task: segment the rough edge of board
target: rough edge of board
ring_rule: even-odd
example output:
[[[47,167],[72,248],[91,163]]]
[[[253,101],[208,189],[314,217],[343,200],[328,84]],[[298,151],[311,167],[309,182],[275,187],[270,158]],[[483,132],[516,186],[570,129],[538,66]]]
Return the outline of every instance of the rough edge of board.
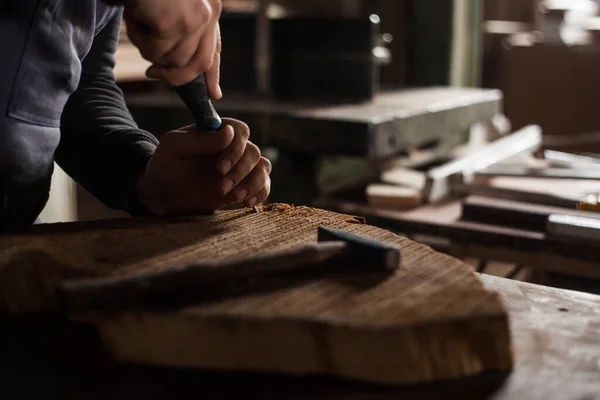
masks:
[[[95,320],[104,342],[117,362],[179,368],[208,369],[226,372],[240,372],[281,373],[294,376],[329,376],[383,385],[403,385],[455,379],[477,375],[489,371],[510,371],[514,364],[514,358],[508,316],[499,314],[482,316],[476,322],[460,319],[425,325],[418,325],[392,330],[347,329],[343,326],[327,325],[323,323],[274,319],[269,321],[249,318],[227,318],[187,319],[181,315],[155,314],[150,313],[136,314],[131,313]],[[275,336],[286,339],[280,341],[266,340]],[[140,337],[139,332],[146,332],[145,337]],[[475,337],[476,341],[464,340]],[[262,354],[259,360],[255,354]]]

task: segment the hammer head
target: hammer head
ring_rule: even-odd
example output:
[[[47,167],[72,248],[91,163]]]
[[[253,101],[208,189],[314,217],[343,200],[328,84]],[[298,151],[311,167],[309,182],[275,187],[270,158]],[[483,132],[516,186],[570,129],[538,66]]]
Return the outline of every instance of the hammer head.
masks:
[[[390,272],[398,269],[401,263],[401,256],[400,247],[348,232],[328,227],[318,227],[318,242],[329,242],[333,241],[346,243],[345,255],[351,262],[370,269]]]

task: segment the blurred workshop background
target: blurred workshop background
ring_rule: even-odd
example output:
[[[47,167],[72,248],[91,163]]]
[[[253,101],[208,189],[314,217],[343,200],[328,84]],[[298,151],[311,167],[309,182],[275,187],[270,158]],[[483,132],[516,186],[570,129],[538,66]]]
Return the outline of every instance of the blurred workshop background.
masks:
[[[274,164],[272,202],[312,205],[364,215],[377,224],[406,233],[412,237],[464,257],[475,257],[481,271],[492,256],[513,266],[502,274],[513,277],[542,262],[517,251],[514,236],[508,249],[492,251],[490,245],[461,243],[444,230],[452,220],[465,216],[465,199],[433,212],[433,219],[443,227],[422,221],[420,213],[456,195],[458,186],[468,195],[490,195],[493,188],[502,199],[575,210],[578,199],[600,190],[599,180],[575,175],[580,166],[593,164],[600,153],[600,19],[596,0],[537,0],[224,0],[222,71],[224,99],[214,104],[221,115],[241,118],[251,126],[253,139]],[[192,122],[191,116],[170,88],[145,78],[146,64],[122,32],[115,73],[138,125],[157,135]],[[87,220],[126,216],[101,205],[57,168],[50,202],[41,217],[45,222]],[[496,170],[475,177],[476,185],[462,181],[437,195],[429,188],[432,167],[480,152],[497,161]],[[530,172],[541,162],[552,170],[535,174],[564,174],[568,179],[549,179],[533,182]],[[555,167],[563,155],[589,157],[587,163],[575,163],[557,172]],[[482,200],[470,198],[468,211],[483,209]],[[487,145],[503,138],[514,142],[500,143],[490,154]],[[536,231],[512,225],[502,229]],[[507,238],[501,235],[493,240],[494,247]],[[505,179],[495,188],[491,179]],[[462,227],[460,238],[471,240]],[[516,167],[528,170],[520,175],[514,172]],[[510,173],[498,173],[499,169],[511,167]],[[580,259],[581,272],[588,265]],[[451,173],[465,173],[464,167]],[[532,192],[520,193],[525,186]]]

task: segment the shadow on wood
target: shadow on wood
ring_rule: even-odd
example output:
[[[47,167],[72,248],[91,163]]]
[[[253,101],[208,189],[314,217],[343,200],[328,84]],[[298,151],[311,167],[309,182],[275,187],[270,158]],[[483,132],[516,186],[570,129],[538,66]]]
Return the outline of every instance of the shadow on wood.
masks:
[[[324,377],[293,378],[266,374],[222,373],[199,370],[183,370],[114,364],[105,352],[93,327],[69,322],[62,316],[46,314],[14,315],[0,312],[0,349],[2,356],[0,360],[0,397],[5,399],[20,398],[63,398],[110,399],[115,400],[136,398],[155,399],[174,399],[199,397],[210,399],[329,399],[333,400],[384,399],[405,399],[424,400],[446,398],[487,399],[499,389],[507,377],[505,373],[490,372],[470,378],[425,385],[394,387],[383,387]]]

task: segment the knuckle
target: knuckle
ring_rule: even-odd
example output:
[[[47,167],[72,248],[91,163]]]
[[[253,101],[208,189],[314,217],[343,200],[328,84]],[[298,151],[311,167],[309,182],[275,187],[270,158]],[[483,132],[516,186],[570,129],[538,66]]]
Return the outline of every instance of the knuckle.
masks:
[[[200,1],[195,1],[190,12],[185,17],[187,33],[191,33],[197,31],[208,24],[212,20],[214,12],[212,5],[205,0]]]
[[[197,29],[198,22],[196,17],[193,15],[185,15],[182,17],[181,24],[181,29],[184,35],[189,35],[195,32]]]
[[[214,57],[210,53],[206,51],[202,51],[197,60],[197,61],[194,66],[196,74],[200,74],[200,73],[209,71],[211,68],[214,62]]]
[[[185,54],[181,53],[176,53],[171,56],[169,60],[172,65],[177,68],[184,68],[187,64],[187,59]]]
[[[269,197],[270,193],[270,182],[260,191],[259,198],[260,202],[264,202]]]
[[[238,121],[236,125],[237,125],[236,130],[238,134],[246,140],[250,138],[250,129],[248,125],[240,121]]]
[[[209,57],[205,57],[203,56],[199,62],[196,69],[196,73],[198,74],[209,71],[211,68],[213,63],[213,59]]]
[[[253,143],[248,142],[246,149],[246,152],[251,156],[253,160],[259,161],[261,158],[261,152],[260,148]]]
[[[205,22],[210,20],[213,16],[213,12],[215,5],[212,1],[201,0],[203,1],[198,1],[196,2],[198,9],[198,14],[202,17]]]
[[[166,52],[165,48],[159,43],[155,41],[151,41],[150,43],[141,45],[140,47],[140,52],[145,59],[153,63],[161,63],[163,62],[162,58]]]
[[[266,171],[268,175],[269,174],[270,174],[272,170],[272,163],[267,158],[263,157],[262,156],[260,162],[262,166]]]
[[[215,17],[218,18],[219,18],[222,12],[222,8],[223,8],[221,0],[212,0],[211,2],[212,8],[214,11]]]
[[[256,178],[256,190],[265,190],[269,191],[270,189],[270,179],[268,175],[264,174],[259,174]]]
[[[160,37],[166,39],[172,38],[175,34],[176,30],[176,25],[171,18],[159,18],[155,23],[155,29]]]
[[[229,174],[228,173],[228,178],[232,180],[233,181],[235,185],[237,185],[244,179],[240,170],[236,168],[236,169]]]

